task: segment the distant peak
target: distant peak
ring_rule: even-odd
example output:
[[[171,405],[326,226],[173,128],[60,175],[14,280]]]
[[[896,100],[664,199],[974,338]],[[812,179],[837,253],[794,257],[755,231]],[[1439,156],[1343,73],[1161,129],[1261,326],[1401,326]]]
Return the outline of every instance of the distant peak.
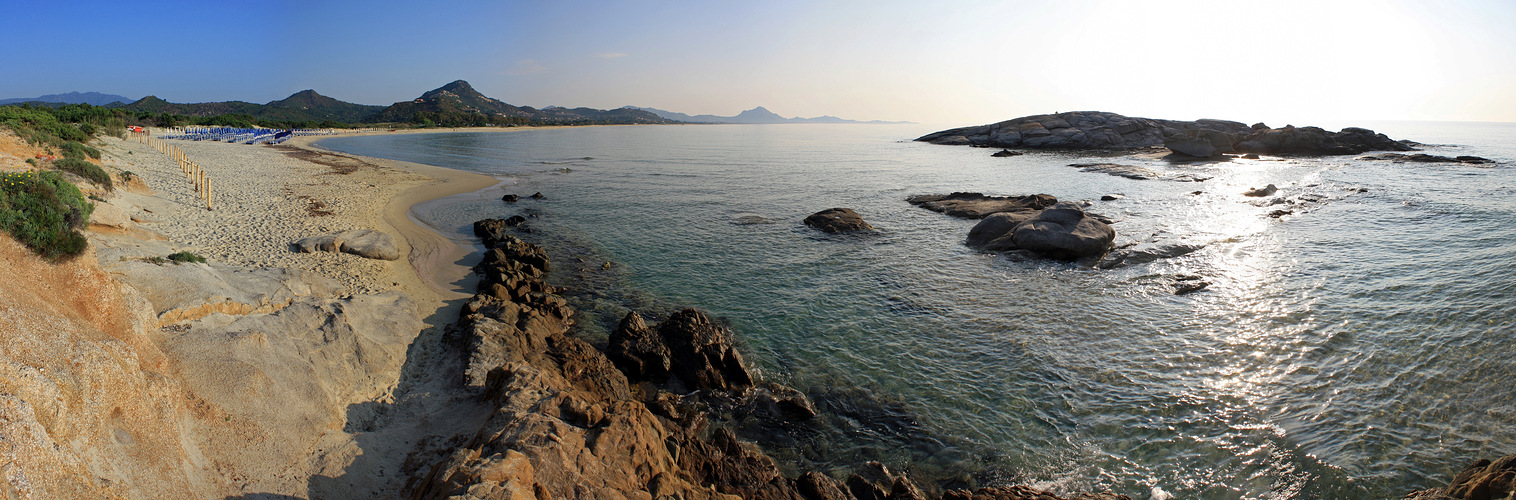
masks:
[[[440,90],[446,90],[455,93],[460,93],[460,91],[467,91],[471,92],[474,90],[468,82],[460,79],[452,82],[440,88]]]

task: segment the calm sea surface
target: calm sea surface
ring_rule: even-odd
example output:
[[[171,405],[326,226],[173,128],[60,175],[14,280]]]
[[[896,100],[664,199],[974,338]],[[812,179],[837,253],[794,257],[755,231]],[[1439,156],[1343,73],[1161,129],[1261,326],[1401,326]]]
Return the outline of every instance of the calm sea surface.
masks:
[[[698,306],[729,322],[764,377],[808,391],[829,414],[814,429],[752,427],[788,469],[845,473],[867,459],[956,484],[1028,483],[1063,491],[1107,489],[1141,498],[1398,498],[1412,489],[1438,485],[1476,458],[1516,454],[1516,168],[1516,124],[1386,122],[1353,124],[1428,144],[1428,154],[1488,156],[1505,164],[1493,167],[1360,161],[1347,157],[1175,165],[1163,161],[1047,153],[992,159],[990,150],[909,142],[934,127],[822,125],[645,126],[336,138],[319,143],[334,150],[497,175],[524,199],[513,206],[499,202],[500,189],[418,205],[415,216],[464,242],[467,225],[480,218],[530,214],[531,238],[554,250],[555,279],[573,288],[582,334],[598,343],[629,307],[659,315],[681,306]],[[1093,200],[1088,210],[1117,219],[1118,242],[1163,240],[1205,244],[1204,249],[1182,257],[1107,271],[1050,262],[1022,262],[972,251],[961,243],[974,223],[907,205],[906,196],[957,191],[1009,195],[1048,193],[1064,200]],[[806,215],[831,207],[853,207],[880,231],[868,236],[826,236],[800,224]],[[1287,196],[1316,195],[1328,202],[1276,220],[1241,192],[1271,183]],[[1100,160],[1214,178],[1202,183],[1125,179],[1066,166]],[[1201,292],[1175,297],[1170,286],[1176,274],[1198,274],[1213,284]]]

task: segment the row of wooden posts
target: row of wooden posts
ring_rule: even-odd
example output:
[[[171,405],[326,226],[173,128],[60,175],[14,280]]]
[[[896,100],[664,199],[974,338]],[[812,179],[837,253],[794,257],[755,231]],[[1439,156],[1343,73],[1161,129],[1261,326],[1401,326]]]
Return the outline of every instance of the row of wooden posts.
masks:
[[[171,145],[160,139],[152,138],[150,133],[133,134],[140,143],[146,144],[161,152],[167,154],[178,163],[187,180],[192,183],[197,194],[205,202],[207,210],[214,210],[211,184],[211,180],[205,170],[194,162],[189,160],[182,150],[175,145]]]

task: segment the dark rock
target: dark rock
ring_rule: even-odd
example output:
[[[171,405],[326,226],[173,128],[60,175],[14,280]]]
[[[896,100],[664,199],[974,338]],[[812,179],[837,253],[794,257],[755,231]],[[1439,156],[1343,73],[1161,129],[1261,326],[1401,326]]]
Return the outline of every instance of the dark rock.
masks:
[[[1367,129],[1351,127],[1335,133],[1316,127],[1299,127],[1287,126],[1279,129],[1257,130],[1241,138],[1234,147],[1238,152],[1275,155],[1338,155],[1355,154],[1371,151],[1408,151],[1414,148]]]
[[[637,312],[630,312],[623,319],[617,329],[610,334],[606,355],[627,377],[633,383],[644,381],[661,382],[668,378],[671,365],[671,353],[656,331],[648,327]]]
[[[1164,146],[1177,153],[1193,157],[1201,158],[1218,157],[1224,153],[1231,152],[1238,135],[1209,129],[1193,129],[1187,131],[1182,135],[1176,135],[1165,138]]]
[[[853,497],[843,490],[843,486],[829,476],[815,472],[807,472],[796,479],[796,490],[808,500],[851,500]]]
[[[1165,137],[1181,134],[1188,130],[1203,129],[1236,134],[1246,134],[1250,129],[1241,123],[1218,120],[1199,120],[1191,122],[1128,117],[1113,113],[1099,112],[1068,112],[1049,115],[1033,115],[988,125],[950,129],[923,136],[915,140],[937,144],[982,146],[1008,148],[1117,149],[1135,149],[1162,145]]]
[[[658,326],[658,332],[669,349],[671,358],[670,371],[681,379],[691,390],[734,390],[752,386],[753,382],[744,361],[731,342],[730,332],[718,325],[703,313],[693,309],[685,309],[673,315]]]
[[[991,155],[993,157],[1006,157],[1019,156],[1025,153],[1006,149],[1002,149],[1002,150]]]
[[[1205,289],[1211,284],[1203,279],[1200,275],[1186,275],[1182,274],[1174,276],[1172,285],[1174,289],[1174,295],[1184,295]]]
[[[530,196],[530,197],[534,199],[542,199],[546,197],[540,192],[537,192]]]
[[[1264,188],[1257,188],[1251,189],[1243,193],[1244,196],[1253,197],[1265,197],[1274,195],[1279,190],[1274,184],[1269,184]]]
[[[888,494],[886,490],[859,474],[852,474],[845,483],[850,494],[858,500],[884,500],[888,498]]]
[[[1101,255],[1111,247],[1115,232],[1106,224],[1087,216],[1076,203],[1062,202],[1040,212],[1035,216],[1015,226],[1011,233],[1014,243],[1018,248],[1032,251],[1051,258],[1071,261],[1084,257]]]
[[[515,215],[508,218],[503,221],[505,225],[509,227],[513,227],[518,226],[526,222],[526,218],[519,215]]]
[[[1268,217],[1275,218],[1280,218],[1295,213],[1291,210],[1282,209],[1271,211],[1268,215]]]
[[[1424,154],[1413,154],[1409,155],[1393,153],[1383,153],[1379,154],[1362,156],[1356,159],[1361,160],[1371,160],[1401,162],[1434,163],[1452,163],[1485,164],[1496,163],[1492,160],[1475,156],[1467,156],[1449,157]]]
[[[925,500],[926,498],[918,488],[906,477],[902,476],[896,478],[892,485],[889,497],[892,500]]]
[[[1124,195],[1114,194],[1109,194],[1105,195],[1102,195],[1101,200],[1104,201],[1115,201],[1124,198]]]
[[[1016,212],[1003,212],[992,214],[982,220],[971,229],[965,241],[965,245],[983,251],[1000,252],[1018,249],[1012,235],[1015,227],[1035,217],[1040,211],[1018,211]]]
[[[1509,455],[1493,461],[1482,459],[1471,465],[1455,476],[1447,486],[1414,492],[1406,496],[1406,499],[1431,500],[1455,499],[1460,500],[1509,499],[1516,495],[1516,455]]]
[[[967,490],[949,490],[942,495],[943,500],[1132,500],[1128,495],[1117,495],[1109,493],[1080,493],[1075,496],[1064,497],[1023,485],[991,487],[980,488],[971,492]]]
[[[956,192],[948,195],[920,195],[908,197],[906,201],[914,205],[951,216],[973,219],[979,219],[995,213],[1006,212],[1040,210],[1051,206],[1059,201],[1054,197],[1046,194],[1002,197],[988,196],[978,193],[970,193]]]
[[[937,144],[1011,148],[1108,149],[1135,149],[1163,146],[1168,138],[1185,155],[1204,157],[1231,151],[1277,155],[1331,155],[1354,154],[1370,151],[1410,151],[1414,146],[1362,128],[1347,128],[1335,133],[1312,127],[1270,129],[1261,123],[1248,126],[1238,122],[1204,119],[1191,122],[1128,117],[1106,112],[1069,112],[1050,115],[1033,115],[988,125],[950,129],[925,135],[915,140]]]
[[[874,228],[864,221],[860,215],[848,208],[832,208],[810,215],[803,221],[806,225],[828,233],[843,233],[870,230]]]
[[[514,203],[519,201],[519,196],[515,194],[505,194],[501,199],[505,202],[510,203]]]

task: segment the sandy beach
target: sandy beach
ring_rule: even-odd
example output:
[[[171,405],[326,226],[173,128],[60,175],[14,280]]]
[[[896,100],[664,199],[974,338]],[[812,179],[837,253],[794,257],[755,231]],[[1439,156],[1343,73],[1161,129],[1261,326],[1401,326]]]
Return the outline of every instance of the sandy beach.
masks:
[[[493,177],[427,165],[337,153],[315,147],[312,143],[332,136],[304,136],[277,146],[249,145],[204,141],[169,141],[208,173],[213,191],[214,210],[207,210],[175,162],[145,144],[126,140],[106,139],[130,164],[114,166],[135,173],[151,190],[151,194],[127,194],[127,202],[144,210],[131,214],[138,227],[157,233],[199,255],[230,265],[252,268],[277,267],[306,270],[337,280],[349,295],[399,290],[416,300],[426,318],[447,300],[468,297],[473,291],[460,289],[468,268],[460,262],[473,250],[471,245],[453,241],[410,216],[411,207],[422,202],[485,189],[501,183]],[[339,252],[298,253],[291,250],[291,243],[304,237],[356,229],[372,229],[394,235],[404,258],[394,261],[374,260]],[[529,129],[478,128],[359,132],[345,135],[366,135],[473,131],[504,132]]]

